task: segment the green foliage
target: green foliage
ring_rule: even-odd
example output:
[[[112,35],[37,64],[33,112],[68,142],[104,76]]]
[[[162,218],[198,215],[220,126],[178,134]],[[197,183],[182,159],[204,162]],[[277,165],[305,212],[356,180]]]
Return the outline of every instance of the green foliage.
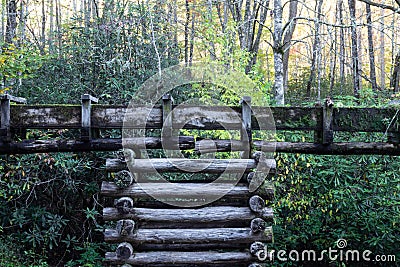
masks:
[[[49,57],[40,55],[38,51],[29,47],[18,48],[12,44],[8,44],[7,46],[1,45],[3,47],[2,51],[0,55],[0,80],[4,81],[6,85],[14,79],[26,79],[33,78],[38,69],[42,66],[44,60]],[[12,88],[12,85],[4,88],[1,88],[0,93],[1,93]]]
[[[68,153],[50,153],[46,154],[23,155],[3,157],[0,161],[0,224],[5,234],[11,234],[20,246],[20,253],[14,253],[20,262],[25,252],[36,255],[21,261],[36,265],[31,266],[46,266],[33,260],[39,258],[53,266],[64,260],[79,258],[83,252],[75,247],[86,242],[94,242],[101,245],[102,228],[98,223],[100,207],[97,205],[98,201],[99,184],[104,178],[102,153],[82,153],[78,154]],[[37,132],[27,134],[48,139],[48,135]],[[98,246],[90,246],[91,251],[98,250]],[[52,136],[57,139],[57,133]]]
[[[39,71],[37,77],[23,83],[20,95],[35,103],[79,103],[81,94],[89,93],[99,98],[102,104],[117,104],[126,103],[131,100],[137,88],[146,80],[157,72],[158,60],[155,56],[155,49],[152,43],[152,35],[150,29],[150,16],[152,16],[155,32],[156,45],[161,58],[161,68],[165,68],[178,63],[178,48],[171,38],[171,29],[164,25],[168,18],[166,13],[156,5],[154,8],[148,9],[144,3],[137,3],[129,2],[125,4],[116,2],[112,10],[105,11],[103,16],[94,21],[92,27],[81,27],[79,19],[63,26],[68,30],[63,33],[63,46],[55,49],[60,49],[58,54],[48,59]],[[136,27],[139,23],[143,27]]]
[[[298,251],[309,250],[321,251],[330,247],[336,248],[335,242],[341,238],[347,240],[348,244],[346,249],[369,250],[375,255],[396,255],[396,259],[400,257],[400,233],[399,229],[400,217],[399,207],[400,199],[400,176],[398,172],[400,165],[399,157],[381,156],[326,156],[291,154],[278,154],[276,158],[278,172],[274,179],[277,190],[276,200],[273,204],[276,214],[276,224],[274,228],[275,240],[274,249],[290,251],[294,248]],[[380,138],[365,134],[358,137],[354,137],[349,141],[368,140]],[[285,140],[290,136],[280,136]],[[297,262],[292,266],[299,266]],[[285,266],[291,265],[280,263]]]
[[[81,253],[80,254],[79,259],[69,261],[66,265],[66,267],[98,267],[103,266],[102,263],[103,256],[98,252],[100,248],[100,245],[98,244],[86,242],[87,243],[84,243],[83,247],[77,247],[77,251]]]

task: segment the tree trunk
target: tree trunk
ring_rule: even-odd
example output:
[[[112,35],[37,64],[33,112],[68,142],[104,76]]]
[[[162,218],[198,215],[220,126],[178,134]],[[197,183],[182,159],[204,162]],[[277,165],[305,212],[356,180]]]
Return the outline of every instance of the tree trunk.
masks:
[[[360,86],[360,78],[359,61],[358,40],[357,34],[356,17],[356,4],[355,0],[348,0],[351,23],[351,39],[352,61],[352,70],[354,93],[354,97],[359,98]]]
[[[290,2],[288,19],[288,23],[290,23],[289,28],[286,32],[284,36],[283,45],[283,63],[284,83],[284,87],[286,91],[288,87],[288,77],[289,79],[288,71],[289,61],[290,51],[291,41],[297,24],[297,20],[293,19],[297,16],[298,4],[298,0],[295,0]]]
[[[399,92],[399,88],[400,72],[400,50],[399,50],[396,57],[394,62],[394,66],[392,75],[391,80],[391,87],[393,87],[395,93]]]
[[[372,23],[372,19],[371,8],[370,4],[366,4],[367,19],[368,37],[369,58],[370,64],[370,76],[371,84],[373,91],[377,92],[377,84],[375,66],[375,56],[373,38]]]
[[[54,9],[54,1],[57,1],[55,0],[49,0],[50,2],[50,6],[49,23],[49,29],[48,44],[50,52],[54,51],[53,50],[53,39],[55,35],[54,34],[54,14],[55,16]]]
[[[334,35],[332,39],[331,45],[330,58],[331,56],[330,65],[330,76],[329,78],[330,82],[329,91],[329,95],[332,96],[333,94],[333,88],[335,84],[335,77],[337,62],[337,29],[336,27],[332,30],[334,30]]]
[[[250,58],[246,66],[245,71],[248,74],[256,63],[257,55],[259,48],[264,24],[266,20],[268,14],[269,0],[255,1],[251,4],[252,0],[246,0],[244,10],[242,9],[243,1],[236,1],[228,0],[229,6],[233,19],[237,25],[237,32],[239,39],[239,44],[241,49],[250,53]],[[244,11],[244,15],[242,17],[242,11]]]
[[[315,79],[316,70],[319,66],[319,60],[321,47],[320,49],[321,42],[320,39],[320,22],[322,14],[322,8],[323,0],[316,0],[316,8],[317,18],[315,22],[315,37],[312,50],[312,57],[310,71],[310,75],[309,79],[307,83],[306,92],[307,97],[311,97],[311,89]]]
[[[184,53],[185,60],[185,64],[188,65],[189,61],[189,29],[190,15],[190,11],[189,0],[185,0],[186,16],[184,27],[184,43],[185,55]]]
[[[282,29],[282,17],[283,9],[281,0],[274,0],[274,37],[273,35],[274,42],[273,49],[274,57],[275,79],[274,88],[275,100],[277,105],[284,105],[285,101],[284,92],[284,84],[283,61],[283,55],[282,34],[283,36]]]
[[[213,5],[212,0],[207,0],[207,9],[208,15],[207,13],[208,22],[211,25],[213,25],[213,9],[212,11]],[[214,40],[210,40],[209,42],[210,50],[210,59],[214,61],[215,59],[216,61],[216,52],[215,45],[213,41]],[[210,38],[213,39],[214,37]]]
[[[384,90],[386,86],[385,81],[385,29],[384,31],[385,25],[385,11],[383,8],[381,11],[380,17],[381,15],[380,26],[380,87]]]
[[[1,5],[1,37],[0,42],[4,42],[5,38],[5,33],[6,27],[5,23],[6,19],[6,4],[7,6],[6,0],[2,0]]]
[[[17,10],[16,1],[14,0],[8,0],[7,3],[7,21],[5,38],[5,42],[9,44],[13,43],[16,36],[17,22]]]
[[[189,54],[189,65],[192,66],[192,63],[194,55],[194,49],[195,31],[195,20],[196,16],[195,12],[192,12],[191,25],[190,41]],[[192,5],[193,9],[195,5],[195,0],[193,0]]]
[[[343,92],[343,88],[345,81],[345,47],[344,28],[340,28],[340,49],[339,54],[340,68],[339,73],[340,71],[339,77],[340,75],[340,93],[342,96]],[[344,24],[343,17],[343,0],[339,0],[338,5],[338,10],[339,24],[342,25]]]
[[[45,54],[44,53],[44,51],[46,44],[46,19],[45,0],[42,0],[42,17],[41,34],[41,44],[42,42],[41,53]]]

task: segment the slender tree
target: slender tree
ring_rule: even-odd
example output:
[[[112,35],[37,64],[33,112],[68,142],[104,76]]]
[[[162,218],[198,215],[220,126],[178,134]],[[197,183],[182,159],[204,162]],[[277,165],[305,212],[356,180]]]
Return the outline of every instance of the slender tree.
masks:
[[[359,98],[360,86],[361,81],[360,78],[359,62],[358,41],[357,33],[356,14],[356,1],[354,0],[348,0],[350,16],[351,24],[351,39],[352,61],[352,71],[354,95],[357,98]]]
[[[345,82],[345,63],[346,65],[345,56],[345,29],[342,27],[340,27],[339,32],[339,40],[340,38],[339,44],[340,48],[339,49],[339,62],[340,90],[340,94],[343,94],[343,89]],[[339,25],[343,25],[344,24],[343,13],[343,0],[339,0],[337,5],[338,7],[338,15]]]
[[[257,58],[260,45],[261,38],[264,26],[268,13],[270,0],[265,0],[255,1],[249,0],[241,1],[231,0],[227,0],[228,2],[232,17],[235,22],[237,26],[237,33],[239,40],[239,44],[241,49],[250,53],[251,56],[245,70],[248,74],[252,68],[256,63]],[[244,7],[242,6],[244,1]]]
[[[373,37],[372,20],[371,8],[370,4],[366,3],[366,15],[368,34],[368,45],[370,69],[370,77],[372,89],[375,91],[377,90],[377,83],[375,67],[375,54]]]
[[[274,90],[276,105],[284,105],[285,101],[284,83],[283,62],[283,52],[284,54],[282,40],[283,30],[282,17],[283,9],[281,0],[274,0],[274,12],[273,10],[274,18],[274,22],[273,45],[274,63],[275,75]]]
[[[320,23],[322,15],[322,8],[323,0],[316,0],[316,10],[315,8],[316,14],[315,26],[314,37],[314,41],[312,51],[312,56],[310,70],[310,74],[309,78],[307,82],[306,93],[307,97],[311,97],[311,89],[315,79],[316,72],[318,69],[320,61],[321,47],[321,42],[320,31],[321,23]]]
[[[289,77],[288,73],[289,65],[289,58],[290,54],[291,42],[293,38],[293,36],[297,23],[296,17],[298,12],[298,0],[294,0],[290,2],[288,17],[288,25],[284,35],[283,46],[284,53],[283,56],[283,61],[284,83],[284,87],[286,91],[288,87],[288,81]]]
[[[6,1],[7,9],[7,22],[6,27],[5,42],[9,44],[13,43],[16,36],[17,24],[17,7],[16,0],[8,0]]]

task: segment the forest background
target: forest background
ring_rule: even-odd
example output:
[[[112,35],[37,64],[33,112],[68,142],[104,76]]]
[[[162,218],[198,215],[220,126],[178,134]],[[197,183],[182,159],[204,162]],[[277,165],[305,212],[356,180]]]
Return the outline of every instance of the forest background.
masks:
[[[240,71],[256,84],[265,105],[314,106],[330,96],[338,107],[350,106],[386,107],[391,100],[399,99],[400,59],[400,0],[290,0],[175,0],[171,1],[57,0],[1,0],[1,18],[0,91],[26,98],[30,104],[55,104],[79,103],[81,94],[88,93],[99,98],[101,104],[127,104],[144,81],[166,68],[181,63],[189,65],[195,62],[214,63]],[[347,239],[349,248],[372,251],[376,254],[396,255],[400,260],[400,178],[398,157],[384,156],[323,156],[292,154],[276,154],[278,171],[273,180],[277,187],[277,197],[272,204],[275,209],[274,231],[275,237],[274,249],[296,250],[313,249],[319,251],[332,247],[339,238]],[[102,241],[102,231],[105,226],[101,219],[102,199],[99,195],[99,184],[106,179],[103,158],[120,155],[116,153],[50,153],[30,155],[2,156],[0,168],[0,266],[101,266],[104,252],[113,249]],[[215,97],[212,86],[191,85],[175,90],[174,97],[178,103],[190,97]],[[335,136],[335,141],[377,141],[385,138],[384,134],[350,133]],[[71,138],[75,133],[66,131],[29,131],[27,138]],[[312,141],[312,134],[279,131],[277,138],[282,141]],[[241,96],[227,90],[219,99],[228,105],[237,105]],[[334,266],[355,266],[354,262],[330,262]],[[298,266],[300,263],[280,262],[279,266]]]

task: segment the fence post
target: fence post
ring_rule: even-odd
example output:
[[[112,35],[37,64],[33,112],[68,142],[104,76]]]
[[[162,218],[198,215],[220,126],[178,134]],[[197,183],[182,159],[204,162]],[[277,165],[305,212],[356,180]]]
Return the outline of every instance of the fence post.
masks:
[[[315,143],[321,143],[325,145],[328,145],[332,143],[334,138],[333,135],[333,110],[334,104],[332,100],[328,97],[327,97],[322,108],[322,117],[320,121],[320,126],[321,124],[322,129],[318,131],[316,131],[314,139]]]
[[[242,108],[241,119],[242,117],[241,137],[241,141],[244,146],[244,151],[242,159],[243,158],[250,158],[251,154],[252,133],[251,122],[252,109],[251,108],[251,97],[249,96],[244,96],[240,102]]]
[[[25,98],[15,97],[11,95],[7,94],[0,96],[1,118],[0,134],[2,142],[10,142],[11,140],[10,119],[10,103],[12,102],[20,104],[26,104],[26,100]]]
[[[98,99],[88,94],[84,94],[81,98],[82,104],[82,116],[81,120],[82,124],[81,133],[81,138],[83,141],[87,141],[91,140],[92,136],[91,121],[91,104],[94,103],[98,103]]]

